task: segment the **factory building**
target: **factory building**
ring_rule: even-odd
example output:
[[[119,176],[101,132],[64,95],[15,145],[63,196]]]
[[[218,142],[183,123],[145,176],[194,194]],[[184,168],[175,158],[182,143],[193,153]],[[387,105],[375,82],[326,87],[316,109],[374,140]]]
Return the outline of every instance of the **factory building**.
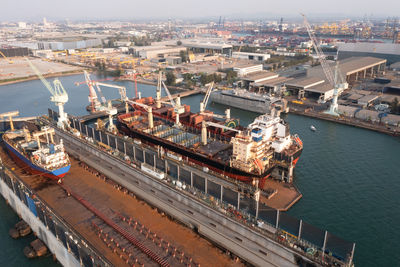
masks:
[[[343,60],[339,60],[339,68],[343,76],[349,84],[353,84],[355,82],[368,77],[375,77],[384,73],[387,61],[388,60],[374,57],[351,57]],[[325,80],[325,75],[321,66],[317,67],[311,68],[307,71],[307,77],[317,77]],[[336,63],[333,62],[329,64],[333,71]]]
[[[191,51],[195,53],[200,53],[213,54],[211,55],[218,54],[222,54],[228,56],[232,56],[232,52],[233,46],[229,44],[221,43],[212,43],[206,42],[208,43],[200,42],[185,42],[183,45]]]
[[[19,47],[24,47],[29,48],[33,50],[51,50],[56,51],[54,50],[76,49],[80,49],[92,47],[99,46],[102,44],[101,39],[90,39],[86,40],[66,41],[49,41],[41,42],[43,41],[37,42],[39,41],[29,42],[16,42],[12,44]]]
[[[253,84],[258,83],[264,82],[279,77],[279,74],[263,70],[260,71],[254,72],[253,72],[246,75],[242,77],[240,87],[245,88],[250,88]]]
[[[400,44],[386,43],[339,43],[338,48],[339,53],[338,56],[339,60],[346,59],[352,57],[372,57],[379,58],[387,60],[387,64],[392,64],[392,63],[400,61]]]
[[[174,46],[143,46],[139,47],[133,47],[133,54],[138,57],[148,59],[167,58],[165,57],[171,56],[175,56],[179,55],[181,51],[186,51],[186,47]]]
[[[235,58],[249,60],[253,60],[262,62],[267,60],[271,57],[270,54],[263,53],[259,53],[241,52],[233,52],[232,54],[232,58]]]
[[[232,69],[236,72],[237,72],[238,77],[243,77],[251,73],[258,72],[263,70],[263,65],[261,64],[238,64]]]
[[[285,82],[286,91],[293,95],[298,96],[299,99],[303,98],[303,97],[316,99],[320,102],[325,102],[333,97],[334,90],[333,86],[328,83],[324,79],[316,77],[305,77],[298,79],[294,79],[286,83]]]
[[[307,76],[302,78],[294,79],[285,84],[286,90],[300,99],[304,97],[316,99],[320,102],[324,102],[331,99],[333,97],[334,89],[332,85],[327,80],[324,72],[321,66],[317,66],[307,70]],[[355,82],[368,77],[370,78],[382,74],[385,70],[386,60],[372,57],[353,57],[339,61],[339,68],[343,76],[349,84],[353,84]],[[334,72],[336,62],[328,63]],[[343,92],[339,92],[340,95]]]
[[[30,52],[31,51],[27,48],[22,47],[2,46],[4,47],[0,47],[0,52],[4,55],[9,58],[14,57],[18,57],[29,56]]]

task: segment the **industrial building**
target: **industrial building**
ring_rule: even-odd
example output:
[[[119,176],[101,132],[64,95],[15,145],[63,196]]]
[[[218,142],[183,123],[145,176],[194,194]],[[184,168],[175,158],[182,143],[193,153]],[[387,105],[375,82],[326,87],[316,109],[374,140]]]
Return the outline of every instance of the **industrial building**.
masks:
[[[221,43],[212,43],[206,42],[208,43],[200,42],[185,42],[183,45],[191,51],[195,53],[202,53],[213,54],[222,54],[228,56],[232,56],[232,52],[233,46],[229,44]]]
[[[338,48],[339,53],[338,56],[339,60],[346,59],[352,57],[373,57],[377,58],[386,59],[388,64],[392,64],[392,63],[400,61],[400,44],[386,43],[339,43]]]
[[[242,77],[241,83],[241,87],[245,88],[249,88],[251,86],[255,83],[259,83],[267,81],[279,77],[279,74],[263,70],[260,71],[254,72],[253,72],[246,75]]]
[[[298,98],[304,98],[302,97],[318,99],[320,102],[324,102],[332,98],[334,90],[333,86],[331,85],[322,78],[316,77],[306,77],[298,79],[294,79],[286,83],[285,82],[286,90],[293,95],[298,96]]]
[[[133,47],[133,54],[138,57],[148,59],[161,58],[165,58],[169,56],[174,56],[179,55],[181,51],[186,51],[186,48],[181,46],[142,46],[138,47]]]
[[[78,40],[70,41],[64,40],[56,41],[58,40],[50,41],[42,41],[22,42],[18,42],[12,43],[16,46],[29,48],[33,50],[55,50],[76,49],[80,49],[98,46],[100,46],[102,43],[101,39],[88,39],[86,40]]]
[[[30,52],[31,51],[27,48],[20,47],[2,46],[4,47],[0,47],[0,52],[5,56],[9,58],[12,57],[16,57],[29,56]]]
[[[238,77],[243,77],[251,73],[258,72],[263,70],[263,65],[261,64],[249,64],[243,63],[245,64],[240,64],[236,65],[233,69],[236,73],[237,72]]]
[[[278,93],[283,86],[284,88],[285,83],[287,83],[293,79],[294,78],[282,77],[275,77],[277,78],[273,78],[262,81],[255,82],[249,86],[253,88],[257,91],[265,93]]]
[[[384,72],[387,61],[388,60],[384,59],[373,57],[353,57],[345,59],[339,61],[339,68],[341,73],[348,83],[351,84],[358,80],[363,79],[367,77],[374,77],[380,75]],[[321,66],[310,68],[307,72],[307,77],[317,77],[325,80],[325,75]],[[329,64],[333,71],[336,63],[333,62]]]
[[[270,54],[264,53],[259,53],[241,52],[233,52],[232,54],[232,58],[235,58],[249,60],[253,60],[262,62],[268,60],[271,56]]]

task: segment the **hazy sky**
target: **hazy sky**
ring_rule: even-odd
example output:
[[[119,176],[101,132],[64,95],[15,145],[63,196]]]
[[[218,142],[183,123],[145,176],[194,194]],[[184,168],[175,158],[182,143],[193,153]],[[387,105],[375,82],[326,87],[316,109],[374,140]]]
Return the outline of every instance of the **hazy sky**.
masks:
[[[0,0],[0,20],[35,20],[45,17],[49,19],[119,19],[168,18],[195,18],[224,16],[228,17],[244,17],[271,18],[283,16],[296,16],[302,11],[311,17],[320,14],[329,14],[343,16],[357,16],[362,17],[366,15],[374,17],[400,16],[400,0],[382,0],[376,1],[360,0],[271,0],[174,0],[52,0]]]

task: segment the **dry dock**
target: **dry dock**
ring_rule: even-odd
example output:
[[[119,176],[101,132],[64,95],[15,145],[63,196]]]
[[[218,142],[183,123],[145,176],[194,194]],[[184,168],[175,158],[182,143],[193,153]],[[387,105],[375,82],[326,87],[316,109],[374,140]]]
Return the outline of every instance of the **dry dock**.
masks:
[[[127,250],[132,247],[127,240],[116,234],[89,210],[72,196],[68,196],[65,188],[73,188],[74,193],[81,196],[104,214],[116,221],[118,212],[140,224],[140,229],[134,233],[142,242],[164,257],[168,254],[151,240],[147,238],[139,232],[142,228],[147,230],[145,234],[154,234],[169,243],[170,250],[178,249],[179,253],[183,252],[187,259],[191,261],[193,265],[208,266],[242,266],[241,262],[235,262],[231,258],[189,229],[175,222],[140,200],[119,190],[116,185],[103,180],[88,170],[76,160],[72,159],[72,167],[65,179],[64,187],[44,178],[27,175],[9,159],[2,147],[0,155],[5,165],[10,168],[14,168],[15,173],[21,177],[22,181],[36,192],[37,196],[47,203],[50,208],[67,222],[73,229],[79,233],[115,266],[127,266],[126,259],[122,260],[119,254],[114,252],[114,248],[108,247],[109,240],[104,241],[105,235],[100,237],[96,225],[103,228],[110,238],[114,237],[121,246],[125,246]],[[154,262],[137,249],[132,249],[132,255],[145,265],[154,265]],[[171,266],[187,265],[180,263],[180,259],[170,260]],[[128,230],[130,225],[123,224]]]

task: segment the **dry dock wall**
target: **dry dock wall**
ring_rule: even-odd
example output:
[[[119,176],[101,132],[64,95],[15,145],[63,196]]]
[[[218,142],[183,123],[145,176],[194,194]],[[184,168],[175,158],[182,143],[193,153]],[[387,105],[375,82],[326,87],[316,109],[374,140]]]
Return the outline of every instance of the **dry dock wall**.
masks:
[[[52,253],[63,266],[71,267],[78,266],[92,267],[93,266],[107,267],[112,265],[98,253],[95,248],[91,248],[85,240],[69,226],[63,219],[59,217],[42,201],[37,196],[33,198],[31,190],[20,181],[16,175],[0,163],[0,193],[13,209],[22,219],[28,223],[39,239],[43,241]]]
[[[32,229],[37,235],[37,237],[43,241],[54,255],[56,255],[58,261],[64,266],[70,267],[81,266],[80,262],[71,254],[68,251],[64,246],[51,232],[31,211],[16,195],[5,183],[3,180],[0,180],[0,191],[3,197],[7,200],[9,204],[13,209],[23,220],[29,224]]]

